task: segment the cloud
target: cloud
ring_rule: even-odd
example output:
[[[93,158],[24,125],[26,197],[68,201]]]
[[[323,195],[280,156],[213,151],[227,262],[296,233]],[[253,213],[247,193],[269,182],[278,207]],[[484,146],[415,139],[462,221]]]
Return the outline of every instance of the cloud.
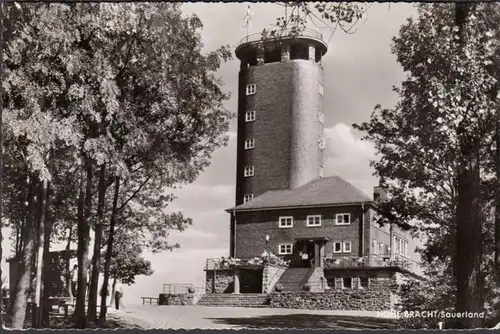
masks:
[[[338,123],[332,127],[326,128],[324,132],[327,143],[325,154],[325,161],[324,172],[325,176],[338,175],[354,185],[367,194],[371,194],[373,186],[377,184],[377,180],[373,175],[373,170],[369,165],[370,160],[375,160],[375,149],[373,143],[359,139],[355,136],[351,127],[342,123]]]
[[[174,231],[169,235],[172,237],[179,238],[184,239],[182,238],[199,239],[210,239],[217,238],[217,234],[210,232],[202,231],[198,229],[190,227],[185,230],[181,232],[182,231]]]

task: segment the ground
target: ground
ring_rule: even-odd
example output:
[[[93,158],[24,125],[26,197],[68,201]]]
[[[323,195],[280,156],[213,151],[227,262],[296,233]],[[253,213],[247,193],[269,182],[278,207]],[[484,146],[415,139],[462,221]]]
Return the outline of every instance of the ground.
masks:
[[[146,305],[134,305],[125,307],[119,311],[111,311],[108,317],[109,320],[124,328],[159,329],[228,329],[249,328],[253,329],[270,328],[308,328],[327,329],[350,328],[371,328],[375,329],[392,328],[393,326],[389,319],[376,319],[376,312],[368,311],[325,311],[292,309],[258,308],[216,307],[192,306],[168,306]]]

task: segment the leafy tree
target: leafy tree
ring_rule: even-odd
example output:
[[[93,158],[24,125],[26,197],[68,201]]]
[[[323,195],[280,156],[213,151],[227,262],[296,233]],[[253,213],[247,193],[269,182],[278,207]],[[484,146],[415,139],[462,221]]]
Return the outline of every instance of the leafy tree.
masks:
[[[7,206],[9,215],[27,217],[16,223],[26,231],[34,232],[33,225],[38,220],[34,193],[42,180],[50,180],[53,197],[47,210],[55,229],[47,238],[60,239],[69,234],[68,246],[76,230],[78,239],[79,285],[76,314],[78,326],[84,328],[87,321],[84,308],[90,227],[96,230],[95,251],[103,248],[100,238],[103,228],[108,236],[105,281],[112,260],[114,225],[140,228],[147,232],[137,235],[143,246],[159,251],[176,247],[167,243],[168,228],[182,229],[191,222],[178,214],[166,214],[162,211],[174,197],[163,194],[164,188],[192,182],[209,163],[210,153],[227,142],[228,119],[233,115],[222,107],[229,95],[223,92],[215,72],[230,55],[227,46],[203,55],[198,30],[203,26],[197,17],[183,18],[178,4],[94,4],[48,5],[24,6],[30,19],[18,20],[19,30],[7,47],[6,104],[9,111],[6,121],[8,149],[12,151],[12,157],[20,156],[6,173],[12,175],[8,189],[13,195]],[[23,254],[27,278],[36,242],[34,234],[25,234],[20,250]],[[27,281],[22,279],[23,285],[19,293],[15,326],[20,328],[24,319],[22,304],[26,301]],[[98,277],[93,270],[89,306],[89,320],[94,321]],[[28,207],[16,206],[16,200],[28,195]],[[17,181],[15,175],[30,175],[30,183]],[[94,268],[99,268],[99,257],[93,258]],[[114,192],[105,191],[114,184]],[[109,230],[103,223],[110,220]]]
[[[398,37],[394,38],[393,52],[408,75],[400,88],[394,88],[401,98],[394,109],[376,108],[369,122],[354,127],[367,133],[366,139],[373,140],[382,159],[372,164],[391,194],[391,199],[381,207],[386,221],[391,221],[407,229],[417,230],[428,238],[423,260],[444,264],[441,270],[446,270],[451,285],[457,284],[456,311],[480,312],[483,308],[485,292],[485,263],[483,255],[487,246],[482,243],[486,234],[492,232],[484,230],[491,207],[491,194],[489,184],[492,174],[489,168],[491,160],[490,152],[494,131],[496,102],[491,99],[491,91],[496,81],[489,67],[497,47],[498,15],[497,4],[482,4],[477,6],[469,17],[470,22],[464,26],[457,25],[455,18],[455,8],[450,4],[419,5],[417,20],[410,19],[401,29]],[[466,323],[457,326],[477,327],[479,319],[468,319]]]

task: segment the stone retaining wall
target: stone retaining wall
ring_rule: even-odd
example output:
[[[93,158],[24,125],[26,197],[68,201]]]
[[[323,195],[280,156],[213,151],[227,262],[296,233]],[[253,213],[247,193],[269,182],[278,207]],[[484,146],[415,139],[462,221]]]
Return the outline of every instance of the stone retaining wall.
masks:
[[[214,270],[206,271],[206,280],[205,289],[206,293],[229,293],[233,292],[234,288],[233,284],[234,278],[234,271],[231,269],[227,269],[225,270]]]
[[[196,305],[202,294],[196,293],[173,294],[169,294],[165,293],[166,294],[160,294],[159,298],[159,302],[163,301],[165,302],[160,305],[183,305],[181,306],[190,305]]]
[[[354,290],[340,289],[338,290],[331,290],[324,292],[295,292],[273,293],[270,296],[270,307],[277,308],[307,309],[324,310],[355,310],[378,311],[391,310],[391,292],[388,290],[381,290],[377,291],[371,290]]]

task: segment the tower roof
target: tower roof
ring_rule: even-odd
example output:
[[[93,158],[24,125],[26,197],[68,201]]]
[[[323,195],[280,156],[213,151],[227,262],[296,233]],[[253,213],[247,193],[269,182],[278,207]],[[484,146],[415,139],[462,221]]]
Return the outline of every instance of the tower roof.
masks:
[[[348,182],[338,176],[334,176],[315,180],[294,189],[268,191],[261,195],[250,201],[227,210],[227,212],[240,211],[252,211],[262,209],[276,209],[315,206],[333,206],[365,203],[366,204],[374,204],[373,200],[364,193]]]
[[[278,32],[279,37],[274,37],[264,41],[262,32],[248,35],[241,39],[235,50],[236,58],[242,59],[243,55],[250,50],[255,49],[260,44],[264,42],[264,44],[282,43],[303,42],[313,45],[320,49],[323,55],[327,52],[328,46],[320,32],[307,28],[297,33],[292,29],[287,29]]]

